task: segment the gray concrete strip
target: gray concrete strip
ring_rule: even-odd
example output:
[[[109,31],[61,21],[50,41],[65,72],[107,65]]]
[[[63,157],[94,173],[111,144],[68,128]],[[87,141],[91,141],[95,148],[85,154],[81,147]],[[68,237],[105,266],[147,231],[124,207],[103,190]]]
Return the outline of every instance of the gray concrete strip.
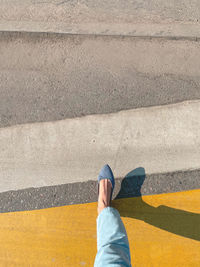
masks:
[[[61,185],[26,189],[15,191],[0,193],[0,213],[28,210],[42,209],[47,208],[68,205],[95,202],[97,201],[97,181],[87,181]],[[113,199],[142,196],[143,195],[151,195],[156,194],[177,192],[196,189],[200,189],[200,170],[160,174],[156,174],[146,175],[144,169],[140,168],[140,173],[136,175],[137,170],[132,171],[124,178],[117,178],[114,192]],[[141,175],[142,171],[144,175]]]
[[[199,117],[200,111],[200,101],[192,101],[171,105],[125,111],[106,115],[92,115],[80,118],[68,119],[61,121],[20,125],[0,129],[0,192],[23,189],[33,187],[38,187],[96,180],[97,171],[107,162],[119,177],[123,177],[128,171],[138,166],[143,166],[147,174],[172,172],[181,170],[196,169],[200,168],[200,133],[199,135],[200,123]]]
[[[68,36],[60,34],[0,33],[0,127],[32,122],[52,121],[82,116],[90,114],[102,114],[143,107],[154,106],[179,102],[187,100],[200,99],[200,42],[193,41],[156,39],[156,40],[127,37],[83,36]]]
[[[96,34],[142,36],[161,36],[166,37],[170,36],[183,37],[200,37],[199,20],[200,6],[198,2],[194,0],[181,0],[176,3],[172,0],[166,1],[159,1],[155,0],[145,1],[142,0],[136,1],[127,0],[111,1],[84,0],[80,1],[71,1],[49,0],[44,1],[36,0],[28,0],[24,1],[16,0],[0,0],[0,31],[17,31],[54,32],[78,34]]]

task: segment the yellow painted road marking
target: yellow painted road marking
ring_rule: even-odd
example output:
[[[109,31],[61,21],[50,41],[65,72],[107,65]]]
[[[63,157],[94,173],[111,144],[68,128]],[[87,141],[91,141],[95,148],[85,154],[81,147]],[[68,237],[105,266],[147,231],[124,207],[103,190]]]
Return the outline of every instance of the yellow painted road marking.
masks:
[[[96,209],[97,203],[74,205],[41,210],[17,212],[0,214],[0,266],[12,267],[13,266],[34,266],[38,267],[51,266],[68,266],[72,267],[81,266],[93,266],[94,259],[96,254]],[[200,266],[200,190],[193,190],[184,192],[147,196],[140,198],[119,199],[113,202],[123,216],[128,216],[122,218],[126,227],[130,244],[132,263],[134,267],[157,266]]]

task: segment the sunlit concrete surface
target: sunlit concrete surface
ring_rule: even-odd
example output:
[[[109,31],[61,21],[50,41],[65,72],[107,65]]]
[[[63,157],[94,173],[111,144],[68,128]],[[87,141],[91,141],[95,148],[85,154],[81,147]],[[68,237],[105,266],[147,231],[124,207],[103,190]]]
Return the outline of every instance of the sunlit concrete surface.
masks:
[[[80,118],[68,119],[62,121],[28,124],[9,127],[0,129],[0,192],[12,190],[17,190],[25,188],[55,185],[92,180],[96,180],[98,170],[106,163],[111,166],[117,178],[123,177],[129,172],[139,166],[145,168],[146,174],[172,172],[181,170],[196,169],[200,168],[200,134],[199,136],[200,122],[199,118],[200,110],[200,101],[192,101],[171,105],[132,110],[105,115],[93,115]]]
[[[91,203],[46,209],[42,210],[17,212],[0,214],[0,258],[1,266],[70,266],[93,266],[94,259],[96,254],[96,229],[97,203]],[[113,201],[114,205],[120,212],[127,231],[130,244],[132,263],[134,267],[152,266],[156,267],[169,266],[175,267],[180,266],[190,266],[195,267],[199,266],[200,258],[200,190],[192,190],[183,192],[157,195],[134,198],[120,199]]]
[[[0,0],[0,31],[23,31],[46,32],[58,32],[74,34],[91,34],[114,35],[146,36],[183,37],[200,37],[199,16],[200,7],[196,0],[183,0],[176,2],[172,0],[166,1],[160,1],[152,0],[147,2],[139,0],[139,1],[124,0],[116,1],[102,1],[100,2],[96,0],[92,1],[87,0],[81,1],[73,1],[51,0],[42,1],[38,0],[28,0],[24,1],[16,0]]]

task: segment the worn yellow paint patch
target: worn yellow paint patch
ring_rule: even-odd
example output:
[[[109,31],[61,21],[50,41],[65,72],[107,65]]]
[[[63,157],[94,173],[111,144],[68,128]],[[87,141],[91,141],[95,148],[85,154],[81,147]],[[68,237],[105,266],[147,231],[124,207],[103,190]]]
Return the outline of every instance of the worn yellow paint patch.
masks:
[[[18,212],[0,214],[0,266],[6,266],[10,267],[15,266],[70,266],[74,267],[79,266],[93,266],[96,252],[96,218],[97,214],[96,209],[97,203],[91,203],[89,204],[84,204],[52,208],[42,210]],[[193,191],[147,196],[136,198],[122,199],[113,201],[113,206],[117,208],[120,212],[128,234],[129,241],[133,266],[154,266],[200,266],[200,190],[191,190]]]

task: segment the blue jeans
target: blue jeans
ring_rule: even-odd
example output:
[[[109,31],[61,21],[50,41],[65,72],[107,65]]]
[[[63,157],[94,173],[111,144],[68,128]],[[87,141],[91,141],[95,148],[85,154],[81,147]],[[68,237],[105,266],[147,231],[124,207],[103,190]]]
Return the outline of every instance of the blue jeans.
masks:
[[[127,234],[119,213],[115,208],[109,207],[105,207],[100,213],[97,219],[97,254],[95,260],[94,267],[131,267],[131,263],[130,252]]]

